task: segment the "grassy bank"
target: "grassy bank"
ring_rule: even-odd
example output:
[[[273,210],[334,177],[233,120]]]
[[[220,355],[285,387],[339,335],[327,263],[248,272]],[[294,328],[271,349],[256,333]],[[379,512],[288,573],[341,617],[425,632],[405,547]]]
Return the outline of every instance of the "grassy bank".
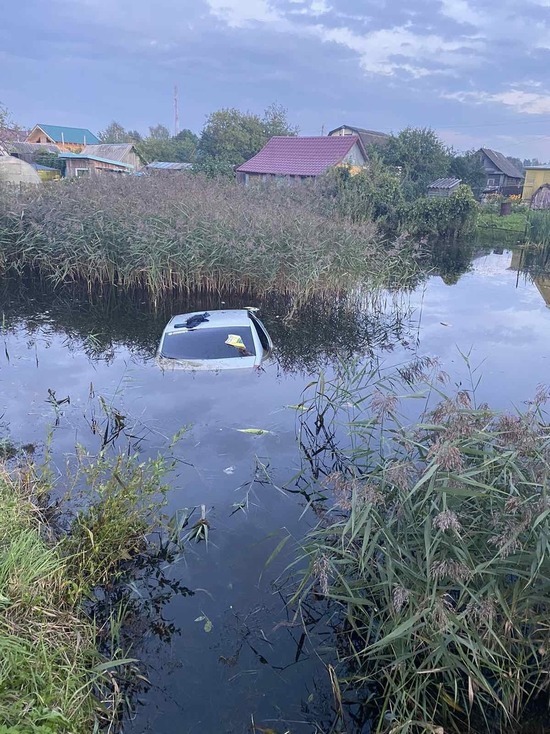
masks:
[[[35,500],[36,488],[32,475],[13,475],[0,466],[0,658],[0,723],[10,732],[91,732],[98,705],[93,692],[100,676],[95,667],[103,662],[95,648],[95,632],[93,624],[68,598],[67,590],[73,582],[67,571],[66,560],[59,547],[47,538],[47,525]]]
[[[253,287],[258,291],[280,290],[306,293],[311,290],[335,289],[359,280],[378,283],[393,273],[407,273],[403,242],[385,248],[374,224],[367,222],[357,224],[320,213],[315,190],[307,187],[250,190],[232,183],[191,176],[73,179],[13,194],[6,190],[0,194],[0,274],[31,272],[56,284],[68,282],[84,283],[91,290],[110,284],[123,289],[142,288],[154,299],[173,291],[230,289],[238,291]]]
[[[373,732],[404,734],[451,731],[516,731],[530,701],[541,696],[548,701],[550,571],[549,436],[543,408],[550,394],[541,388],[523,412],[504,416],[476,403],[473,391],[463,389],[451,396],[442,392],[445,376],[425,361],[382,381],[364,370],[345,369],[333,382],[320,381],[309,389],[302,417],[300,439],[314,504],[321,519],[304,546],[302,559],[309,563],[296,599],[326,598],[338,631],[340,687],[360,692]],[[424,409],[404,411],[407,395],[424,405]]]
[[[130,667],[134,662],[119,647],[127,613],[134,620],[138,610],[128,602],[120,584],[132,576],[132,560],[154,552],[147,539],[149,533],[160,524],[159,514],[163,493],[161,479],[166,467],[162,459],[143,463],[127,454],[109,458],[103,453],[93,458],[80,451],[72,478],[71,495],[78,486],[82,493],[82,509],[72,518],[65,516],[66,532],[52,529],[51,520],[42,510],[44,495],[50,488],[43,479],[38,478],[32,466],[17,470],[0,467],[0,730],[15,734],[88,734],[93,731],[117,732],[121,713],[128,702],[123,681],[131,687]],[[105,605],[109,589],[118,589],[116,603]]]

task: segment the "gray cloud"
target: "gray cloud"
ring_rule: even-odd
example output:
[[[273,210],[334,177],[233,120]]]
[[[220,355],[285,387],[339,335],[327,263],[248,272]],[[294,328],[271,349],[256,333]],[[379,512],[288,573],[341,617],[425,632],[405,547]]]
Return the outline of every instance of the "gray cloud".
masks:
[[[28,0],[24,8],[13,5],[0,30],[0,98],[21,122],[30,125],[37,121],[85,125],[97,130],[114,118],[127,126],[142,128],[158,121],[171,124],[171,88],[177,81],[181,91],[182,121],[199,131],[208,112],[229,105],[260,112],[273,99],[285,104],[305,134],[345,122],[394,131],[408,124],[434,126],[450,143],[467,148],[481,143],[501,148],[509,154],[550,158],[548,131],[550,96],[545,74],[550,58],[550,8],[548,0],[527,0],[521,6],[511,0],[413,0],[405,6],[380,0],[125,0],[50,0],[46,14],[41,0]]]

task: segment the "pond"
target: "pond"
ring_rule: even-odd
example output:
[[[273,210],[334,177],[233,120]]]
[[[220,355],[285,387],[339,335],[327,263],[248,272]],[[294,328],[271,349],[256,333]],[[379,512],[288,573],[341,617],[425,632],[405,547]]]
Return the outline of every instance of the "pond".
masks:
[[[435,356],[456,385],[470,380],[469,361],[479,397],[497,408],[522,405],[548,377],[550,354],[550,282],[543,268],[532,268],[516,250],[456,248],[436,253],[433,272],[413,290],[372,296],[355,292],[334,302],[312,301],[289,314],[289,298],[274,296],[257,305],[244,296],[202,297],[186,303],[170,303],[154,314],[143,303],[106,296],[93,304],[74,295],[5,289],[1,292],[0,407],[2,435],[17,445],[34,444],[43,454],[47,432],[52,430],[50,451],[61,482],[67,455],[74,454],[77,442],[96,450],[102,438],[89,429],[99,412],[98,395],[125,417],[126,431],[145,456],[165,450],[174,433],[189,427],[173,450],[179,463],[171,481],[168,510],[174,512],[203,507],[210,524],[209,542],[189,546],[183,560],[163,571],[194,594],[166,594],[161,611],[165,626],[142,626],[132,653],[145,661],[149,683],[125,732],[140,733],[270,731],[315,732],[315,722],[330,720],[331,694],[325,663],[331,659],[332,635],[313,609],[310,621],[311,639],[285,606],[286,568],[295,545],[315,521],[300,494],[291,492],[301,462],[296,442],[297,405],[306,386],[323,368],[329,375],[337,359],[355,355],[387,369],[421,356]],[[214,373],[160,370],[154,355],[164,325],[173,312],[261,305],[261,316],[276,345],[275,357],[260,370]],[[274,558],[272,554],[286,536],[292,538]],[[248,428],[264,429],[263,436],[241,431]]]

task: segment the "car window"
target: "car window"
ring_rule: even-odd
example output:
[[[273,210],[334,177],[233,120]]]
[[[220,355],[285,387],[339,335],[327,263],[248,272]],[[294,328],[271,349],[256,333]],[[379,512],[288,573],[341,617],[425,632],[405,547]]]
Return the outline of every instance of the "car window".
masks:
[[[249,316],[253,323],[255,327],[258,334],[259,339],[262,346],[265,351],[270,351],[270,345],[269,338],[265,329],[259,319],[250,313]]]
[[[255,356],[255,349],[252,334],[250,327],[233,327],[229,326],[221,328],[198,328],[193,330],[169,333],[165,335],[162,345],[162,357],[170,359],[217,359],[240,358],[244,356]],[[225,343],[230,335],[240,337],[245,347],[245,352]]]

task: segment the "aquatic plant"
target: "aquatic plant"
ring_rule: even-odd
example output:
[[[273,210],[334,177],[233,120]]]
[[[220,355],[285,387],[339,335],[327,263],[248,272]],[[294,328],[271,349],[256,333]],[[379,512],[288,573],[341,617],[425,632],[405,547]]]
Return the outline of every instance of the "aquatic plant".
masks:
[[[404,276],[414,266],[404,242],[387,250],[372,222],[355,223],[319,213],[316,192],[308,187],[247,189],[232,182],[210,180],[197,175],[173,177],[133,177],[66,180],[34,191],[0,192],[0,273],[5,275],[29,273],[56,284],[80,282],[92,292],[111,284],[120,289],[141,288],[157,301],[169,293],[225,289],[240,292],[253,288],[260,294],[275,289],[307,295],[311,290],[335,290],[362,280],[376,286],[389,272]]]
[[[312,597],[328,599],[338,627],[340,684],[361,691],[372,721],[372,731],[399,734],[452,731],[491,731],[520,719],[529,701],[548,692],[550,656],[550,563],[549,434],[542,410],[550,395],[542,387],[523,412],[499,415],[486,405],[476,405],[474,389],[445,394],[444,376],[430,359],[384,378],[355,367],[343,367],[333,381],[320,380],[309,388],[300,417],[300,434],[308,496],[321,519],[304,543],[300,564],[307,563],[295,599],[299,605]],[[411,410],[420,400],[421,410]]]

